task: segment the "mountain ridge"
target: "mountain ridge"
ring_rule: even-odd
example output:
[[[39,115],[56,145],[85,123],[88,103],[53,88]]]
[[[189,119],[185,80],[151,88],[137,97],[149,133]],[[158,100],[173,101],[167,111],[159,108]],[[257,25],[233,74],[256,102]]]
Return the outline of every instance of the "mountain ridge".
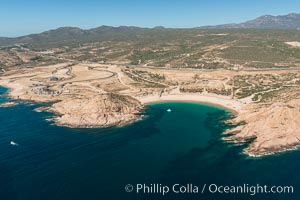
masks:
[[[234,23],[219,25],[211,26],[207,26],[197,27],[200,28],[207,28],[211,29],[226,28],[241,28],[248,29],[246,28],[261,29],[296,29],[300,28],[300,13],[289,13],[291,14],[283,15],[276,15],[278,16],[270,15],[265,15],[258,17],[255,19],[251,20],[241,23]]]
[[[0,37],[0,46],[7,46],[15,44],[41,44],[41,46],[54,45],[68,43],[90,42],[102,40],[110,40],[127,39],[134,40],[142,34],[157,35],[167,35],[170,31],[179,30],[211,29],[300,29],[300,13],[289,13],[291,14],[274,16],[272,15],[264,15],[252,20],[237,24],[235,23],[212,26],[205,26],[193,28],[166,28],[162,26],[158,26],[151,28],[145,28],[134,26],[121,26],[117,27],[104,25],[95,28],[87,29],[83,29],[76,27],[67,26],[49,30],[44,32],[17,37]]]

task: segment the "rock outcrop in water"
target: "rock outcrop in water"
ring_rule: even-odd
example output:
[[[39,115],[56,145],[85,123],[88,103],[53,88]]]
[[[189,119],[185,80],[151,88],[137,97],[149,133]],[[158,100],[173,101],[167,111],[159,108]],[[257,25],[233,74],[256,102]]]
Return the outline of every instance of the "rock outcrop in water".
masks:
[[[6,102],[4,103],[0,103],[0,107],[9,107],[17,105],[19,103],[13,102]]]
[[[82,98],[66,99],[57,103],[52,106],[50,110],[60,115],[53,120],[60,125],[72,127],[100,127],[107,126],[120,125],[128,123],[138,118],[138,114],[143,108],[139,101],[129,96],[125,96],[116,94],[103,94],[99,95]]]

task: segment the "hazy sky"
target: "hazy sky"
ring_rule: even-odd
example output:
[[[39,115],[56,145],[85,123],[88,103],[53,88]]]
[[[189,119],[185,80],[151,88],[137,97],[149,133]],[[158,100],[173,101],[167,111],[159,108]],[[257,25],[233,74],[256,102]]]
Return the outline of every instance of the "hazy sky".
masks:
[[[0,36],[10,36],[10,37],[23,35],[31,33],[38,33],[47,30],[63,26],[74,26],[82,28],[91,28],[103,25],[109,25],[116,26],[125,25],[147,27],[151,27],[161,25],[167,27],[195,27],[205,25],[211,25],[237,22],[242,22],[264,14],[281,15],[296,12],[300,13],[300,0],[104,0],[22,0],[0,0]]]

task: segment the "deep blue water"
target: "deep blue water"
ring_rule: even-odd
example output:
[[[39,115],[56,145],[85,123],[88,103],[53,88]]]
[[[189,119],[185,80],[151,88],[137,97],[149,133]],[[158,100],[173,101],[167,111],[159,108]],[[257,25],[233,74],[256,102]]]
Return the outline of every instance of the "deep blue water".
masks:
[[[230,113],[220,108],[203,104],[171,102],[150,105],[145,111],[145,119],[127,126],[101,129],[73,129],[54,125],[46,120],[53,114],[44,112],[38,113],[33,110],[39,105],[27,103],[22,103],[14,107],[0,108],[0,200],[68,200],[95,199],[99,200],[150,199],[230,199],[236,200],[249,199],[288,199],[300,199],[300,151],[294,151],[261,158],[249,158],[241,153],[243,147],[226,143],[221,140],[221,134],[227,127],[223,121],[229,117]],[[252,196],[247,195],[211,194],[207,192],[203,194],[168,194],[164,196],[157,194],[148,195],[125,192],[124,188],[126,184],[137,184],[139,183],[158,183],[170,186],[176,183],[183,185],[189,183],[196,185],[210,184],[231,185],[250,184],[283,185],[293,185],[295,194],[258,195]],[[18,146],[9,144],[12,141],[16,142]],[[4,93],[6,89],[0,88],[0,93]],[[6,97],[1,97],[0,101],[6,101]],[[172,108],[172,112],[166,112],[168,108]]]

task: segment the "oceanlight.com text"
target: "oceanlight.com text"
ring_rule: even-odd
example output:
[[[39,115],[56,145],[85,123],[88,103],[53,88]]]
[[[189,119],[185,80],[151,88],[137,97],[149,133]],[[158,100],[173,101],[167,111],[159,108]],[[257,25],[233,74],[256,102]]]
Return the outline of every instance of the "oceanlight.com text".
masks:
[[[215,194],[247,194],[253,196],[259,194],[294,194],[294,186],[274,186],[262,185],[258,184],[254,185],[245,184],[239,185],[230,185],[232,186],[227,185],[207,184],[200,185],[190,184],[181,184],[165,185],[157,183],[152,184],[135,184],[137,185],[128,184],[124,187],[126,192],[132,192],[138,194],[157,194],[166,195],[171,193],[176,194],[202,194],[206,193]]]

